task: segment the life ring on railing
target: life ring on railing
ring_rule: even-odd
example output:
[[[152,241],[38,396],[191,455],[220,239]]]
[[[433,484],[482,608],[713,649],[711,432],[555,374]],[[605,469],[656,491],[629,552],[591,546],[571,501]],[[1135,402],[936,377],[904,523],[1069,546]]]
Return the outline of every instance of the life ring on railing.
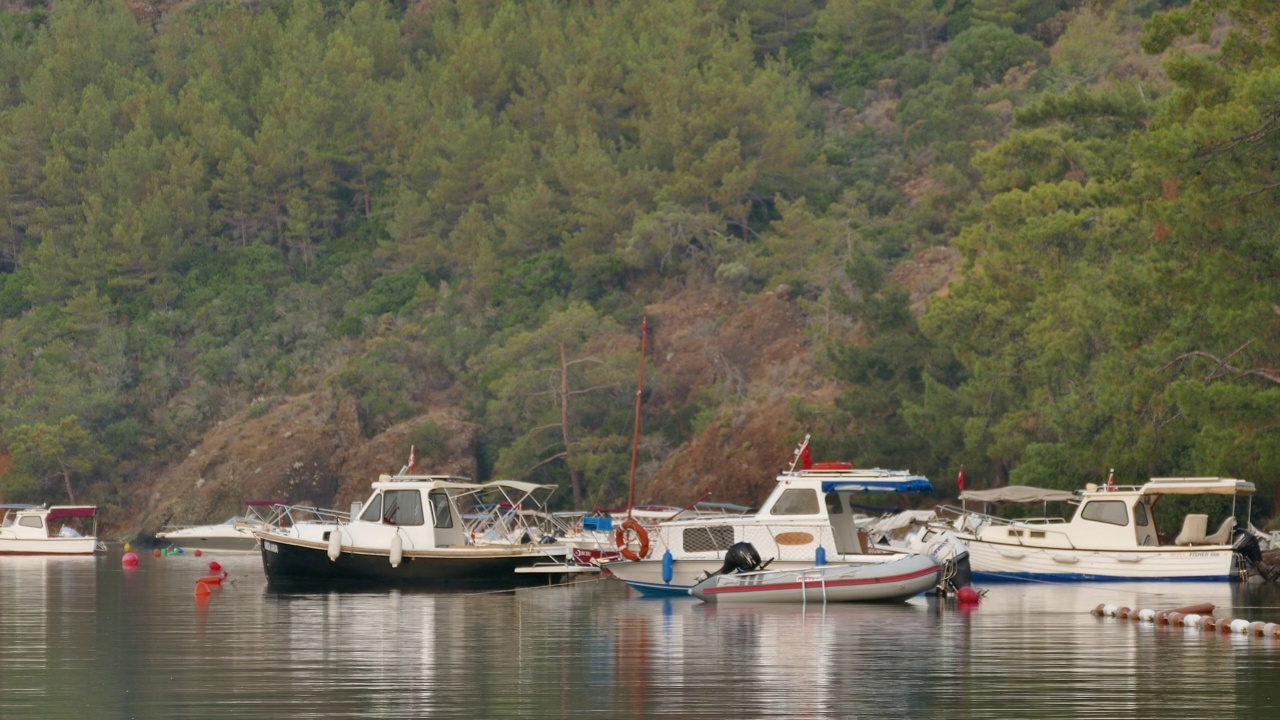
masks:
[[[615,538],[615,543],[622,557],[628,560],[637,561],[647,557],[650,550],[650,541],[646,530],[639,522],[632,518],[628,518],[616,527]],[[634,533],[639,542],[639,548],[638,552],[631,549],[626,537],[628,529]]]

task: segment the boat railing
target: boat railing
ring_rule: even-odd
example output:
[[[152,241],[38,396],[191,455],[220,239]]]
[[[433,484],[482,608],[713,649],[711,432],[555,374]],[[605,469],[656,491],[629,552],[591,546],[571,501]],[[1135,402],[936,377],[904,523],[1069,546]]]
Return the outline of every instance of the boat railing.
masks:
[[[763,558],[781,561],[816,562],[817,548],[822,547],[828,555],[841,554],[861,554],[862,546],[852,547],[857,538],[846,538],[843,543],[831,525],[787,523],[770,524],[760,523],[714,523],[712,524],[665,528],[666,532],[654,533],[651,556],[661,556],[669,543],[676,547],[670,548],[685,553],[714,553],[721,557],[731,544],[743,541],[751,543]],[[868,547],[866,552],[877,554],[884,552],[877,548]]]
[[[350,512],[304,505],[289,505],[279,504],[273,506],[266,522],[266,526],[283,527],[312,523],[328,524],[349,523],[352,517]]]
[[[1004,518],[947,505],[935,508],[940,518],[955,517],[949,523],[950,528],[962,532],[977,533],[990,526],[1002,526],[1014,529],[1025,529],[1029,531],[1041,532],[1061,538],[1068,548],[1075,549],[1074,543],[1068,534],[1059,530],[1052,529],[1052,526],[1067,526],[1068,520],[1058,517]],[[1022,535],[1010,535],[1009,539],[1023,545]]]

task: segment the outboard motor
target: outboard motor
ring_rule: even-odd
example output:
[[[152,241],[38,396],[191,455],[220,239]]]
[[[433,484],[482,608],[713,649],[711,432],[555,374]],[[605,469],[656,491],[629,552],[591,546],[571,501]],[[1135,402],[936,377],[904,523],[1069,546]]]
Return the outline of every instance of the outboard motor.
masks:
[[[1272,566],[1264,561],[1258,538],[1246,529],[1237,527],[1233,532],[1232,547],[1244,569],[1252,568],[1256,569],[1260,576],[1269,582],[1275,582],[1280,576],[1280,569]]]
[[[739,542],[731,545],[727,550],[723,566],[714,574],[718,575],[722,574],[748,572],[763,568],[767,563],[762,562],[760,555],[754,546],[748,542]]]

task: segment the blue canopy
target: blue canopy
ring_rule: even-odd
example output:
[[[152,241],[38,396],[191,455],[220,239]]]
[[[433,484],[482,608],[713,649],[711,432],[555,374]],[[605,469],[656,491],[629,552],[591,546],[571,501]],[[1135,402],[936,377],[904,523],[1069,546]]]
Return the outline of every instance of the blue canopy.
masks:
[[[821,486],[824,493],[839,491],[870,492],[915,492],[926,493],[934,491],[931,484],[926,478],[920,476],[913,476],[900,479],[870,480],[840,480],[824,481]]]

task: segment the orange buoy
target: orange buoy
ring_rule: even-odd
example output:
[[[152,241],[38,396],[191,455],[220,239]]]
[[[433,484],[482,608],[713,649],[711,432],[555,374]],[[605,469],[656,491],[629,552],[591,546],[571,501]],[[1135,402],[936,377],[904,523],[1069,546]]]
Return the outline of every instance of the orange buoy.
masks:
[[[162,556],[161,550],[157,548],[157,549],[154,550],[154,557],[158,558]]]
[[[195,588],[194,593],[196,597],[207,596],[211,594],[211,590],[207,584],[201,582],[197,582]]]
[[[197,582],[206,585],[220,585],[225,577],[227,577],[227,572],[223,570],[223,574],[220,576],[202,577],[197,579]]]

